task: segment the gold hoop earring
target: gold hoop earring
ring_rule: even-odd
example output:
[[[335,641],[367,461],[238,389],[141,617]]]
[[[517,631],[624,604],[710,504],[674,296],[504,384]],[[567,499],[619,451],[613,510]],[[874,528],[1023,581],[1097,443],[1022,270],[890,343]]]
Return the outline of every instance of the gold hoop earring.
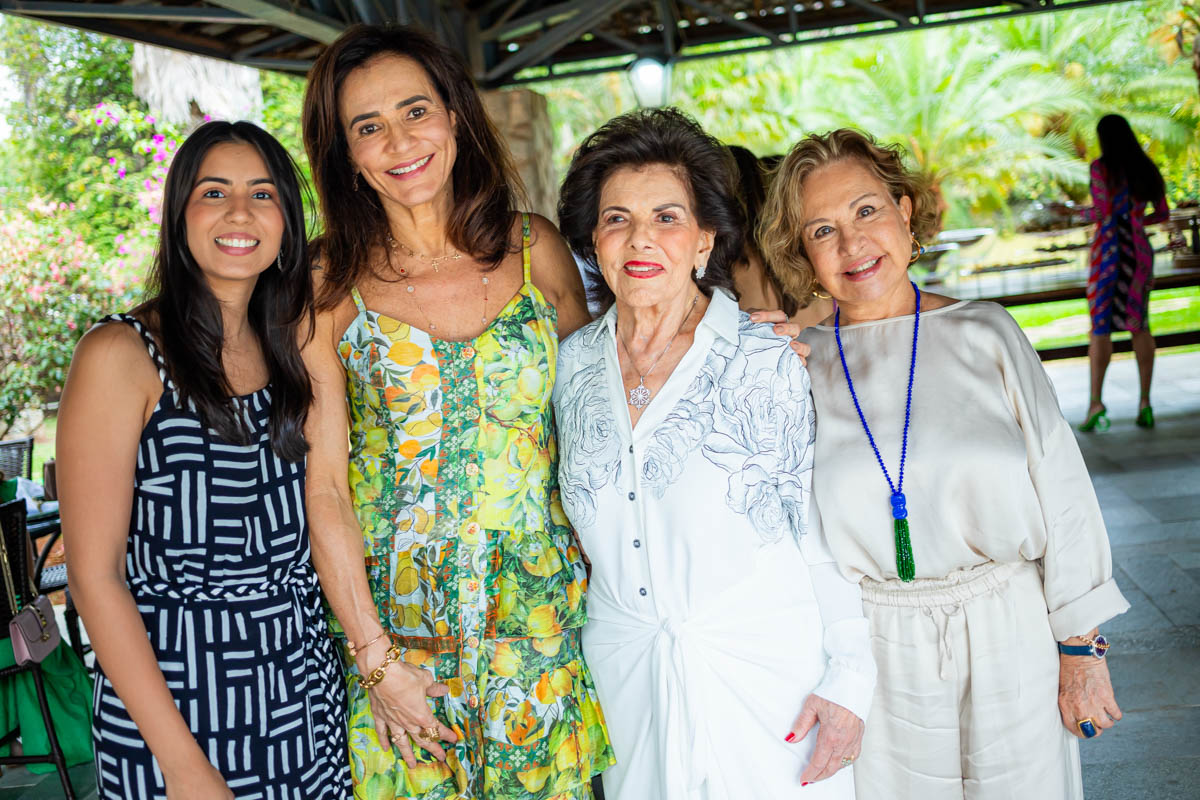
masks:
[[[812,289],[811,295],[815,298],[820,299],[832,299],[830,294],[820,292],[819,287]]]
[[[352,182],[352,187],[354,192],[359,192],[359,173],[355,171]]]
[[[910,265],[916,262],[925,252],[925,248],[917,239],[914,232],[910,232],[910,238],[913,247],[909,263]]]

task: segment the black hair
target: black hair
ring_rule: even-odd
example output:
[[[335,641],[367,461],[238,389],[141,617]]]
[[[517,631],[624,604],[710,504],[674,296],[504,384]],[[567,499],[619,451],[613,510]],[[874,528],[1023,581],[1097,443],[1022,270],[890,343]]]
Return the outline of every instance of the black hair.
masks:
[[[600,194],[605,180],[619,168],[664,165],[681,172],[694,206],[692,210],[701,228],[714,233],[714,243],[703,278],[695,281],[707,296],[716,288],[723,288],[736,297],[731,276],[732,265],[742,257],[745,234],[743,211],[734,191],[731,158],[722,144],[705,132],[695,120],[675,108],[636,110],[611,119],[588,137],[576,151],[561,188],[558,208],[559,228],[574,252],[584,261],[591,303],[606,309],[615,299],[599,268],[592,235],[598,223]]]
[[[1165,187],[1161,173],[1143,150],[1128,122],[1122,115],[1108,114],[1101,118],[1096,126],[1101,152],[1101,160],[1106,169],[1111,186],[1127,184],[1134,199],[1142,203],[1153,203],[1164,195]]]
[[[231,402],[233,394],[222,360],[224,333],[220,307],[187,243],[186,212],[200,165],[213,146],[226,143],[243,143],[254,147],[262,158],[278,193],[284,227],[278,260],[259,275],[249,303],[248,318],[266,362],[272,399],[269,426],[271,448],[279,457],[294,462],[303,458],[308,449],[303,430],[312,396],[311,382],[300,355],[299,332],[310,332],[313,319],[312,291],[301,181],[290,155],[270,134],[250,122],[211,121],[197,128],[179,147],[165,180],[160,236],[154,262],[147,283],[147,299],[136,311],[145,318],[153,316],[153,326],[170,375],[184,404],[192,403],[203,422],[232,444],[249,444],[250,434]]]
[[[733,159],[739,198],[744,208],[746,221],[746,256],[738,260],[737,268],[749,268],[751,255],[756,256],[761,263],[767,280],[780,299],[782,309],[789,318],[795,314],[799,306],[795,298],[786,292],[769,266],[758,244],[755,234],[766,198],[766,170],[761,160],[750,149],[737,145],[729,145],[728,149]]]

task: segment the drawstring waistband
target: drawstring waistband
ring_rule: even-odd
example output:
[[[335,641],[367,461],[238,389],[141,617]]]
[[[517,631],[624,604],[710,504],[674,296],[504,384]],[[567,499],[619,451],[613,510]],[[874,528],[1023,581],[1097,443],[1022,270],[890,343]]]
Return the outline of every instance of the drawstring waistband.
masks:
[[[879,581],[866,577],[861,580],[863,602],[882,606],[920,608],[923,615],[930,618],[937,630],[939,641],[939,677],[944,680],[949,679],[947,668],[953,657],[948,628],[950,617],[960,614],[964,602],[989,593],[1001,587],[1023,568],[1037,568],[1032,562],[998,564],[993,562],[956,571],[942,579],[917,579],[907,583],[897,580]]]

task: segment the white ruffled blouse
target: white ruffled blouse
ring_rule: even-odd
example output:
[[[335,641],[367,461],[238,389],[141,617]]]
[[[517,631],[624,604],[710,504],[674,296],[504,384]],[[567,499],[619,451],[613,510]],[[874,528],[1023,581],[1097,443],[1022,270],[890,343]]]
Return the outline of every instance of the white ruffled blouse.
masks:
[[[617,357],[615,308],[562,343],[554,398],[560,442],[560,483],[563,505],[592,563],[583,649],[597,684],[618,761],[603,777],[609,800],[724,799],[790,796],[811,753],[816,733],[793,745],[784,741],[808,694],[814,692],[866,718],[876,673],[858,587],[842,578],[822,537],[807,528],[815,432],[808,376],[800,361],[768,325],[753,325],[730,297],[717,290],[696,332],[692,345],[632,431]],[[853,798],[851,769],[803,790],[810,798]]]

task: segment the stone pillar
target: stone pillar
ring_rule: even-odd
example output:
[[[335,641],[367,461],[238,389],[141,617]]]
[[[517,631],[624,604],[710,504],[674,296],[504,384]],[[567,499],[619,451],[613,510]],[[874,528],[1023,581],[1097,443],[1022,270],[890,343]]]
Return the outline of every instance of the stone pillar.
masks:
[[[555,223],[558,192],[557,178],[553,163],[554,139],[546,97],[530,90],[517,88],[481,92],[485,108],[511,152],[515,166],[524,184],[529,202],[529,210],[543,215]]]

